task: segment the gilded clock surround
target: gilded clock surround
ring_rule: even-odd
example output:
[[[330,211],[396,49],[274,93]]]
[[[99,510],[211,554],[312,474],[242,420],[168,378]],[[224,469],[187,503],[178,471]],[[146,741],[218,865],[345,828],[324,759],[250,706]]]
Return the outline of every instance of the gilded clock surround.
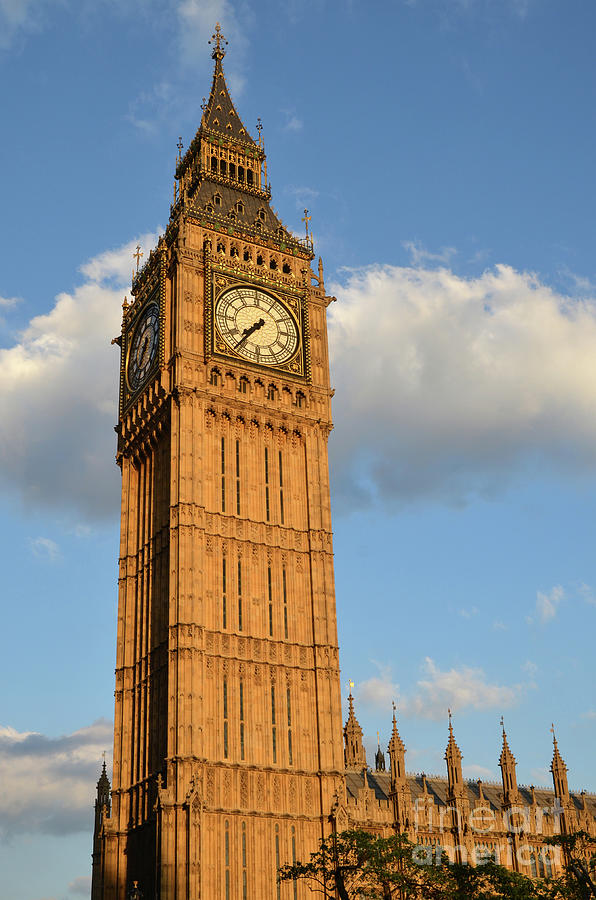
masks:
[[[291,290],[286,287],[281,289],[278,283],[269,281],[265,278],[244,273],[239,277],[238,273],[212,263],[209,267],[210,278],[206,279],[206,308],[210,313],[206,316],[205,339],[205,350],[208,357],[232,360],[270,374],[274,370],[298,378],[308,378],[309,341],[308,317],[306,299],[306,290]],[[295,321],[298,332],[299,348],[286,363],[267,365],[248,361],[241,354],[237,353],[219,336],[215,320],[215,309],[218,301],[224,293],[236,286],[250,286],[261,290],[279,300],[289,311]]]

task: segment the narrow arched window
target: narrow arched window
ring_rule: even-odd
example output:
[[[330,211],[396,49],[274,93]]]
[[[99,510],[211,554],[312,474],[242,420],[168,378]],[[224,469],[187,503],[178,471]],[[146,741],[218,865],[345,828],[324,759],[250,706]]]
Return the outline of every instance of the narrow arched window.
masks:
[[[251,255],[249,250],[245,250],[243,256],[244,261],[247,262],[251,259]]]
[[[277,260],[273,257],[272,257],[269,262],[269,266],[271,270],[276,270],[277,268]]]
[[[258,266],[262,266],[263,264],[263,258],[261,254],[259,254],[258,256],[257,254],[257,259],[256,261]]]
[[[268,611],[269,633],[270,636],[273,636],[273,605],[272,582],[272,573],[271,564],[268,567]]]
[[[211,171],[213,172],[217,172],[218,166],[218,161],[216,156],[212,156],[211,159]]]
[[[240,756],[241,760],[245,760],[245,729],[244,706],[244,682],[240,680],[239,689],[240,724]]]
[[[221,375],[218,369],[212,369],[210,375],[210,384],[214,386],[219,386],[221,383]]]
[[[275,385],[271,384],[270,384],[268,388],[268,392],[267,397],[270,400],[276,400],[277,398],[277,389]]]
[[[305,395],[301,392],[299,391],[296,395],[296,406],[300,408],[303,408],[306,404],[306,399]]]
[[[229,824],[228,820],[225,821],[224,844],[225,884],[225,900],[230,900],[230,847]]]
[[[276,823],[275,830],[275,847],[276,869],[276,880],[277,878],[277,873],[280,867],[280,846],[279,831],[279,827]],[[280,900],[281,896],[281,888],[280,883],[281,882],[277,881],[277,900]]]
[[[249,168],[246,173],[247,179],[247,184],[250,186],[254,185],[253,184],[253,173]]]
[[[223,685],[223,726],[224,758],[228,759],[229,751],[229,746],[228,742],[229,738],[228,723],[228,686],[227,679],[224,678]]]
[[[283,264],[282,270],[284,274],[290,274],[291,272],[291,268],[290,266],[287,262]]]
[[[241,377],[239,383],[239,392],[246,394],[248,391],[248,379],[245,377]]]
[[[247,856],[246,833],[246,823],[242,822],[241,847],[242,871],[242,900],[247,900]]]
[[[236,168],[234,163],[230,163],[229,166],[229,175],[230,177],[235,179],[236,175]]]
[[[226,160],[222,159],[220,161],[220,174],[225,175],[227,170],[227,165]]]
[[[283,596],[284,618],[284,635],[285,639],[288,639],[288,615],[287,592],[287,582],[286,571],[285,566],[282,570],[282,586]]]
[[[244,169],[243,167],[239,165],[238,168],[238,181],[242,183],[244,182]]]
[[[277,732],[276,709],[276,698],[275,685],[271,684],[271,712],[272,734],[272,751],[273,763],[277,763]]]

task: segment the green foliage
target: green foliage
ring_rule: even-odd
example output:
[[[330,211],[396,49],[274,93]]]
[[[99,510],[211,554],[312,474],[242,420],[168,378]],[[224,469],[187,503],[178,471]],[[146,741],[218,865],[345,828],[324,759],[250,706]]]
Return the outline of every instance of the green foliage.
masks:
[[[572,886],[567,875],[561,880],[537,881],[490,862],[481,866],[451,865],[445,855],[439,864],[430,864],[424,853],[402,835],[383,837],[359,829],[330,835],[320,842],[319,849],[311,855],[309,862],[279,868],[279,881],[306,880],[312,890],[343,900],[583,900],[596,894],[570,893]]]

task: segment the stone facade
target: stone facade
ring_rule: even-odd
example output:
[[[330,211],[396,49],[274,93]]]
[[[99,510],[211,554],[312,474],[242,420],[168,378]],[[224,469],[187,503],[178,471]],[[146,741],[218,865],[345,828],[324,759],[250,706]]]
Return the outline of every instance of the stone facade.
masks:
[[[444,852],[452,862],[479,864],[489,859],[530,877],[558,875],[564,863],[560,849],[546,843],[545,839],[557,834],[582,830],[596,837],[596,794],[569,792],[566,768],[553,733],[553,756],[551,766],[553,790],[517,785],[516,759],[510,749],[504,727],[499,762],[502,775],[501,783],[463,780],[462,754],[455,740],[450,714],[445,756],[447,777],[406,773],[406,749],[398,731],[394,712],[391,738],[388,747],[389,771],[385,771],[385,758],[379,746],[373,772],[368,769],[359,727],[350,696],[350,713],[345,735],[346,775],[344,797],[337,797],[331,816],[338,831],[361,827],[380,834],[403,833],[421,850],[427,863],[440,861]]]
[[[375,773],[368,771],[352,697],[343,742],[342,731],[327,445],[332,424],[326,318],[328,304],[321,261],[314,275],[312,238],[298,239],[283,226],[271,206],[263,142],[251,139],[232,103],[223,72],[224,41],[218,27],[213,37],[214,80],[197,135],[177,163],[174,201],[167,230],[133,279],[132,302],[123,304],[117,461],[122,473],[121,528],[113,773],[111,789],[104,766],[98,785],[93,850],[92,900],[124,900],[140,891],[145,900],[269,900],[310,896],[306,885],[277,885],[278,866],[308,856],[331,829],[362,826],[383,832],[405,830],[425,845],[473,854],[476,844],[466,818],[481,805],[495,813],[498,829],[482,846],[502,850],[506,864],[516,865],[517,839],[506,817],[521,797],[530,807],[532,841],[538,846],[538,817],[549,832],[556,824],[539,810],[554,798],[516,789],[514,761],[505,745],[501,763],[509,779],[505,793],[461,780],[461,755],[450,732],[447,781],[405,774],[405,750],[394,721],[388,773],[379,749]],[[564,766],[554,760],[555,796],[561,800],[564,822],[593,822],[594,799],[568,794]]]

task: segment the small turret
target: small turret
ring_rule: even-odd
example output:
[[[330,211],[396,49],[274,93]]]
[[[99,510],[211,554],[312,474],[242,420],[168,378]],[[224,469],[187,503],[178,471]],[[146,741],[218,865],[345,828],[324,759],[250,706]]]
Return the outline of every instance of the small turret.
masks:
[[[352,694],[353,682],[350,682],[350,691],[348,699],[349,703],[349,711],[348,718],[344,727],[344,759],[346,768],[356,768],[361,769],[366,766],[366,756],[362,738],[362,730],[356,718],[354,711],[353,698]]]
[[[567,767],[559,752],[553,723],[551,728],[554,750],[550,770],[552,774],[555,795],[560,801],[563,806],[569,801],[569,794],[567,776]]]
[[[450,797],[463,794],[463,783],[462,766],[461,762],[463,757],[454,737],[452,725],[452,719],[451,710],[448,710],[449,722],[449,738],[444,757],[447,763],[448,785],[448,793]]]
[[[380,747],[380,736],[378,731],[377,736],[378,742],[377,751],[375,757],[375,770],[378,772],[384,772],[386,768],[384,753],[382,751]]]
[[[395,712],[396,707],[394,702],[393,707],[392,732],[388,748],[388,752],[390,760],[391,782],[392,786],[405,780],[405,747],[397,729]]]
[[[95,829],[97,833],[100,827],[103,808],[106,807],[108,814],[110,813],[110,795],[111,787],[110,782],[107,776],[106,763],[104,758],[100,777],[97,783],[97,789],[95,805]]]
[[[502,748],[499,760],[499,764],[502,773],[503,793],[504,802],[506,805],[517,802],[518,797],[518,791],[516,773],[516,760],[509,747],[506,732],[504,728],[504,724],[503,717],[501,717],[502,737]]]

